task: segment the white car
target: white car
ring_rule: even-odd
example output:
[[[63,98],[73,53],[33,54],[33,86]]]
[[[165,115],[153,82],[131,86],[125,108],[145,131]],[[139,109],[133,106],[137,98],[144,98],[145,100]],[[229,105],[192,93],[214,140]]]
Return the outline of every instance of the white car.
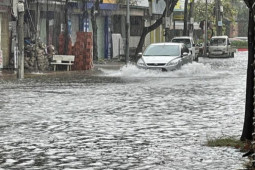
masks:
[[[208,49],[209,53],[208,57],[220,57],[218,58],[225,57],[234,57],[234,50],[231,46],[231,44],[229,40],[228,36],[213,36],[210,41],[209,47]]]
[[[198,61],[198,59],[199,47],[195,45],[194,41],[192,37],[185,36],[181,36],[179,37],[175,37],[170,41],[173,42],[180,43],[184,43],[189,49],[192,55],[193,59],[193,61]]]
[[[166,71],[172,71],[181,68],[182,65],[193,62],[192,61],[192,57],[190,52],[186,45],[182,43],[173,43],[169,42],[167,43],[158,43],[150,44],[146,49],[143,54],[141,53],[138,54],[142,57],[138,60],[137,65],[138,68],[146,69],[150,69]]]

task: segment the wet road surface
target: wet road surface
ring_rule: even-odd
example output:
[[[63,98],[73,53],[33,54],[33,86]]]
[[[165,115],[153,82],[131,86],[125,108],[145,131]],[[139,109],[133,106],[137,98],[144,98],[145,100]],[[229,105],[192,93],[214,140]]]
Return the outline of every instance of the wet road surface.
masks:
[[[247,53],[240,53],[233,58],[227,59],[216,59],[200,58],[198,63],[193,63],[185,66],[180,70],[173,72],[163,72],[140,70],[132,65],[122,67],[121,70],[116,69],[102,68],[95,72],[72,72],[64,74],[38,75],[28,77],[22,81],[10,79],[0,79],[0,169],[24,169],[28,170],[45,169],[82,169],[86,170],[117,169],[153,170],[160,169],[174,170],[185,169],[211,169],[241,169],[245,160],[239,151],[229,147],[217,148],[211,148],[204,145],[208,139],[226,136],[240,137],[242,130],[244,115]]]

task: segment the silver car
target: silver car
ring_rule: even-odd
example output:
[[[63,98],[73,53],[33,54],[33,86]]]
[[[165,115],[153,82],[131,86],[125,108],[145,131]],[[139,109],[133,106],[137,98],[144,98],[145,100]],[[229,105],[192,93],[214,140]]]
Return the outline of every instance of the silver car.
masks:
[[[186,45],[182,43],[174,43],[168,42],[170,43],[158,43],[150,44],[146,49],[142,55],[142,53],[138,54],[142,57],[138,60],[137,65],[138,68],[148,69],[152,69],[166,71],[172,71],[181,68],[182,65],[193,62],[192,61],[192,57],[190,52]]]

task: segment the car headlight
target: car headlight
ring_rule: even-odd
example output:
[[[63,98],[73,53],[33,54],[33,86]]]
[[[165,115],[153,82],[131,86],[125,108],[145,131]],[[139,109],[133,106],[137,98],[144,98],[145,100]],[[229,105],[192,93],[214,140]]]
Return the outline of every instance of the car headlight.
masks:
[[[143,59],[141,58],[140,58],[137,63],[138,66],[146,66],[146,65]]]
[[[181,59],[175,59],[167,63],[167,67],[168,66],[178,65]]]

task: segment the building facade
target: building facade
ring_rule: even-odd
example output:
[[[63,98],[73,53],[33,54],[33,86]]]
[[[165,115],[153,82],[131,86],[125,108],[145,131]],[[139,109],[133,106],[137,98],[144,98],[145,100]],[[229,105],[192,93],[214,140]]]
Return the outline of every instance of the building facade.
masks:
[[[9,23],[11,15],[11,1],[9,0],[1,0],[0,3],[0,69],[3,68],[7,67],[9,64],[10,43],[10,34]]]

